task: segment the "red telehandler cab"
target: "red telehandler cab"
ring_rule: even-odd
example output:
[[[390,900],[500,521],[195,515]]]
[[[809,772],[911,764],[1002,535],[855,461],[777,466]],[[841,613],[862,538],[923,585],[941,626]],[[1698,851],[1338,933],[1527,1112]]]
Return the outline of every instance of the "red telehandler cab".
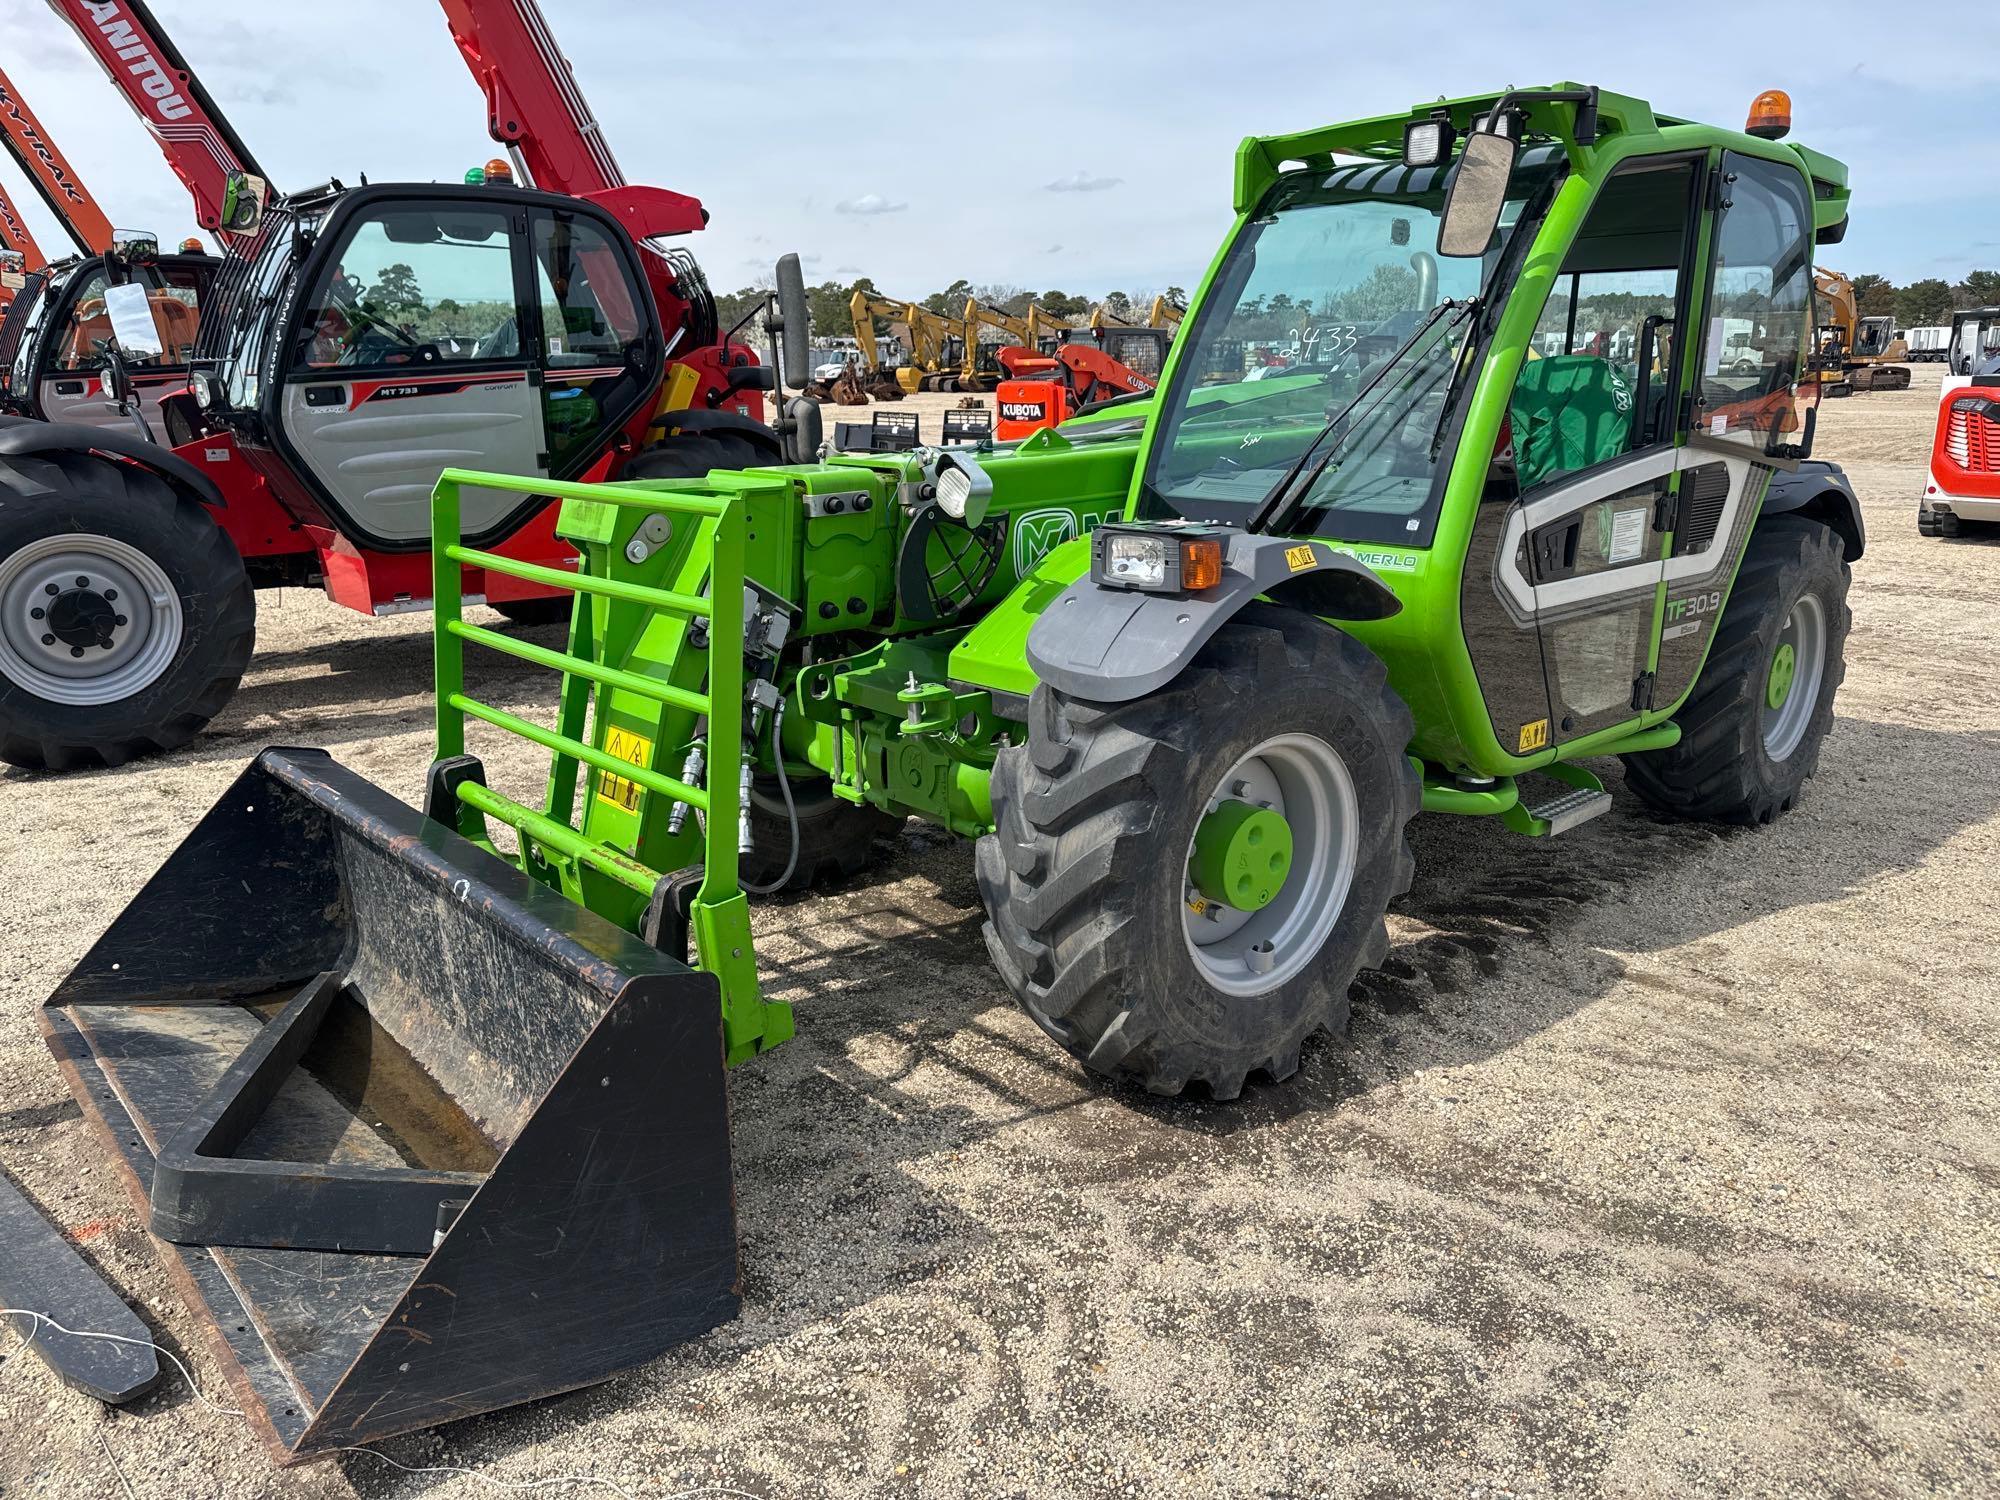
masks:
[[[130,425],[0,420],[0,761],[54,769],[122,760],[188,742],[231,697],[253,650],[256,587],[317,584],[339,604],[378,615],[426,607],[432,595],[428,495],[444,467],[470,466],[571,480],[688,476],[785,460],[788,437],[757,418],[776,375],[718,327],[714,301],[692,256],[652,242],[701,229],[707,215],[693,197],[624,182],[533,0],[442,0],[455,38],[488,98],[490,130],[513,156],[464,184],[329,184],[290,196],[267,196],[263,175],[140,0],[52,0],[141,115],[194,197],[200,221],[230,243],[203,305],[186,388],[164,398],[148,439]],[[468,497],[464,544],[562,572],[573,568],[573,550],[554,536],[555,504],[496,492]],[[31,417],[53,417],[37,395],[62,349],[95,348],[86,299],[50,296],[19,344],[11,396]],[[564,590],[465,568],[464,592],[519,618],[553,618],[570,603]],[[104,266],[106,318],[149,288],[146,269],[114,256]],[[818,440],[810,414],[784,423],[798,457]],[[122,386],[122,355],[107,348],[92,374]]]

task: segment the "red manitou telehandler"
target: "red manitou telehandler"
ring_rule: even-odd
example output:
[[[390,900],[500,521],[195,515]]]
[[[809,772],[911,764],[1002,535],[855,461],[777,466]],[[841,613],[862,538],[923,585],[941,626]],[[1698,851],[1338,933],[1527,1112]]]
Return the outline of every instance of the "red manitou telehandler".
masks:
[[[0,760],[37,768],[113,763],[187,742],[229,701],[253,651],[256,588],[319,585],[338,603],[374,615],[427,607],[433,590],[428,495],[445,467],[471,465],[568,481],[687,476],[784,460],[788,436],[757,418],[775,375],[718,327],[714,301],[692,255],[656,241],[701,229],[707,214],[691,196],[625,182],[533,0],[442,0],[453,35],[487,98],[490,130],[511,156],[457,183],[327,185],[279,196],[141,0],[51,0],[141,116],[228,252],[205,289],[174,281],[168,257],[116,248],[42,296],[12,359],[11,420],[0,419]],[[469,495],[464,545],[547,568],[544,582],[463,569],[462,589],[517,619],[558,619],[575,553],[554,535],[555,504],[545,495]],[[146,327],[166,296],[187,301],[196,330],[188,357]],[[89,423],[51,406],[56,384],[95,385]],[[134,360],[174,385],[154,403],[135,395]],[[780,424],[799,447],[817,439],[805,414]]]

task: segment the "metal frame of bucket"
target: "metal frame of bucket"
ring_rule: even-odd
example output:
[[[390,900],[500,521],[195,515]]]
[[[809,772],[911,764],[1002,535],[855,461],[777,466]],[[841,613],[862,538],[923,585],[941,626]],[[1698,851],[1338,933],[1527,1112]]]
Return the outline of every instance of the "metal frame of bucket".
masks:
[[[43,1031],[86,1115],[107,1133],[174,1280],[203,1322],[244,1406],[282,1462],[591,1384],[647,1361],[735,1315],[738,1265],[718,984],[576,905],[314,751],[270,749],[257,757],[42,1008]]]

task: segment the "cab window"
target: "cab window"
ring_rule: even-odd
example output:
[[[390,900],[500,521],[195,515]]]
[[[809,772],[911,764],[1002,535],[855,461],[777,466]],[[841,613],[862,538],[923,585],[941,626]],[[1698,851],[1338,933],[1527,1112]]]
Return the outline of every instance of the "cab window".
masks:
[[[1722,204],[1700,370],[1696,430],[1707,437],[1741,442],[1757,451],[1799,429],[1798,383],[1813,332],[1814,305],[1811,263],[1813,220],[1806,182],[1797,169],[1730,152],[1723,156]]]
[[[556,370],[623,364],[628,347],[644,337],[644,329],[624,259],[599,227],[570,215],[537,216],[534,228],[534,254],[539,292],[545,364]]]
[[[1524,492],[1670,438],[1676,324],[1681,304],[1697,171],[1695,159],[1628,162],[1614,173],[1599,193],[1542,311],[1508,409],[1518,487]]]
[[[420,365],[521,357],[511,237],[505,210],[473,206],[399,208],[391,204],[356,227],[308,300],[297,337],[294,364],[312,369]]]
[[[199,329],[199,294],[193,271],[144,266],[133,269],[133,281],[146,289],[153,320],[164,353],[156,358],[131,361],[137,367],[186,364],[191,358]],[[95,371],[105,363],[99,345],[112,337],[111,321],[105,301],[106,273],[101,265],[83,274],[54,354],[54,367],[63,371]]]

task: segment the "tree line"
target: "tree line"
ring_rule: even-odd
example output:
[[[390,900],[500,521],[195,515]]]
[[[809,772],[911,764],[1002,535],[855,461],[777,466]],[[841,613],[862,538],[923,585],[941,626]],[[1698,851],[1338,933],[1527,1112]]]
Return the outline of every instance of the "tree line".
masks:
[[[1851,279],[1861,317],[1891,315],[1902,328],[1949,325],[1952,312],[1970,307],[2000,305],[2000,270],[1972,270],[1956,285],[1941,278],[1923,278],[1900,287],[1884,276],[1863,273]]]

